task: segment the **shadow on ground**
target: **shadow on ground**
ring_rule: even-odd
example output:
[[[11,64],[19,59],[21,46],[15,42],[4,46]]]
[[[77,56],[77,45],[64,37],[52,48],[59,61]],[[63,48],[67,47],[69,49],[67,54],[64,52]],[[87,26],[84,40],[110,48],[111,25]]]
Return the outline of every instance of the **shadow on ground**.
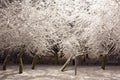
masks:
[[[24,70],[23,74],[18,74],[18,66],[14,65],[15,66],[8,66],[7,70],[6,71],[0,70],[0,80],[119,80],[120,78],[120,67],[118,66],[108,66],[107,65],[106,70],[103,70],[99,67],[101,66],[79,66],[78,68],[78,72],[76,76],[74,74],[74,66],[68,66],[66,69],[66,71],[62,72],[59,70],[61,67],[61,66],[44,65],[40,65],[36,66],[36,69],[35,70],[31,70],[31,66],[29,65],[24,66]],[[0,67],[1,69],[1,65]]]

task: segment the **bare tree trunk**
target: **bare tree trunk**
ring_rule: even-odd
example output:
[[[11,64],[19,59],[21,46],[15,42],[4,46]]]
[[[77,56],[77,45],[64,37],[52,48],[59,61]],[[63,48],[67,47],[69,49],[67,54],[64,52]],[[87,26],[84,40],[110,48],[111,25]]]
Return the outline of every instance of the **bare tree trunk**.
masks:
[[[55,54],[55,64],[59,64],[59,61],[58,54]]]
[[[9,51],[3,63],[3,70],[6,70],[7,63],[8,63],[10,58],[10,54]]]
[[[63,71],[64,71],[64,70],[66,67],[70,62],[73,56],[71,55],[66,62],[62,67],[60,70]]]
[[[34,57],[32,64],[32,69],[35,69],[35,65],[37,64],[39,57],[36,53],[36,55]]]
[[[101,67],[104,71],[105,69],[106,59],[106,55],[102,55],[102,63]]]
[[[77,67],[78,63],[77,56],[75,58],[75,75],[77,75]]]
[[[89,55],[87,54],[85,54],[86,59],[89,59]]]
[[[88,54],[85,54],[84,57],[84,61],[86,65],[88,65],[87,60],[88,58],[89,60],[89,58]]]
[[[24,51],[20,52],[18,56],[19,62],[19,74],[23,73],[23,61],[22,60],[23,52]]]

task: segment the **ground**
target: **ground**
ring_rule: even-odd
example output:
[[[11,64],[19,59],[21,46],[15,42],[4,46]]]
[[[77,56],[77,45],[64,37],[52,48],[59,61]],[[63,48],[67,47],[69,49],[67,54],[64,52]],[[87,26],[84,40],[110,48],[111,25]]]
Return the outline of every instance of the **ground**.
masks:
[[[71,66],[67,67],[66,71],[62,72],[60,70],[61,66],[45,65],[40,65],[36,66],[36,69],[35,70],[31,70],[31,66],[29,65],[24,66],[24,70],[23,74],[18,74],[18,66],[15,66],[11,65],[13,66],[8,66],[7,70],[6,71],[0,70],[0,80],[119,80],[120,78],[120,66],[108,66],[107,65],[106,70],[103,70],[99,67],[101,66],[79,66],[78,68],[78,72],[76,76],[74,74],[74,66]],[[1,65],[0,67],[1,69]]]

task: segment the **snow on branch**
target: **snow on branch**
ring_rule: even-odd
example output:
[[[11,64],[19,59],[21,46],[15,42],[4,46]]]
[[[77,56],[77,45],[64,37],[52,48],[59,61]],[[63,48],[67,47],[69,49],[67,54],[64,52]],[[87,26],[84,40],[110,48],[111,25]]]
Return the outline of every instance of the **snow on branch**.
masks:
[[[120,35],[119,33],[120,27],[119,20],[120,22],[120,17],[119,13],[120,11],[119,7],[115,1],[111,0],[85,0],[87,1],[79,0],[72,1],[70,0],[24,0],[20,2],[16,1],[12,2],[7,8],[0,8],[0,49],[11,48],[13,48],[17,46],[26,45],[26,50],[28,53],[33,52],[37,52],[34,54],[47,55],[56,55],[60,56],[64,54],[64,57],[68,57],[72,54],[76,55],[79,54],[85,54],[87,53],[91,55],[98,56],[102,54],[117,54],[119,53],[120,43]],[[1,0],[0,2],[0,6],[1,4]]]

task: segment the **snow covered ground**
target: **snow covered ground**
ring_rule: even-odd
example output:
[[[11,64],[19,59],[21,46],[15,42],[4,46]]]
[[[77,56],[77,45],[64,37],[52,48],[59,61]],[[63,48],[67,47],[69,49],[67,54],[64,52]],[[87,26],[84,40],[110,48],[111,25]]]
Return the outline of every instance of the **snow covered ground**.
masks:
[[[74,67],[72,66],[67,67],[65,72],[61,72],[59,69],[61,68],[61,66],[41,65],[37,66],[35,70],[31,70],[30,68],[32,67],[29,65],[25,66],[24,67],[24,73],[22,74],[18,74],[18,66],[9,66],[7,70],[5,71],[0,70],[0,80],[119,80],[120,78],[120,66],[108,66],[107,65],[106,70],[103,70],[99,67],[101,66],[79,66],[78,69],[78,73],[76,77],[74,74]],[[1,69],[1,65],[0,67]]]

